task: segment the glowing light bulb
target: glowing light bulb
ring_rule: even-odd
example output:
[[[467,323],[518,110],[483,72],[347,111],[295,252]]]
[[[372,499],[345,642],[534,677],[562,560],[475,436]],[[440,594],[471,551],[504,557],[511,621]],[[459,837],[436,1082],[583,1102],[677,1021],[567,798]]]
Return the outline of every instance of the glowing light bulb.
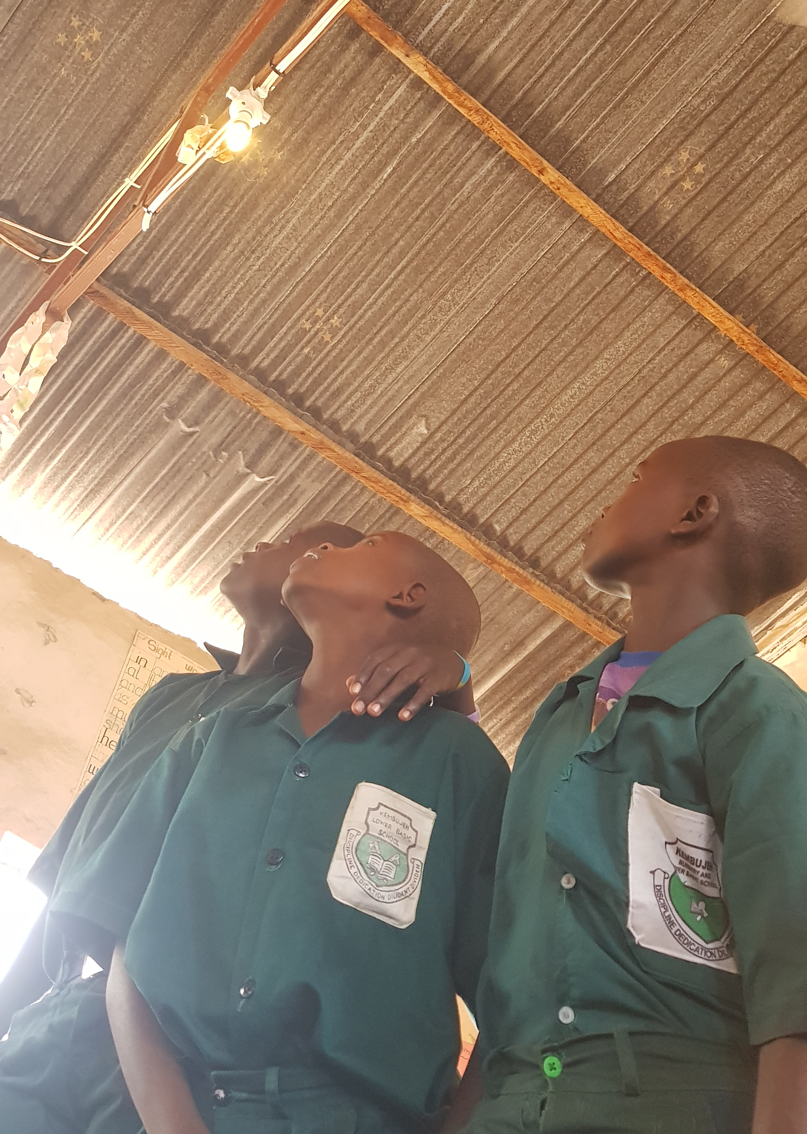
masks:
[[[249,114],[241,113],[230,122],[226,127],[224,135],[224,142],[229,150],[235,152],[243,150],[248,144],[252,135],[252,126]]]

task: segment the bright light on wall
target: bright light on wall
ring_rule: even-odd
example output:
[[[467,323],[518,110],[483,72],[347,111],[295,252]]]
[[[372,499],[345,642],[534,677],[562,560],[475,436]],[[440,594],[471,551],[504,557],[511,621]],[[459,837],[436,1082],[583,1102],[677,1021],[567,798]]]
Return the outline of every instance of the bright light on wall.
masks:
[[[26,875],[39,853],[39,849],[13,833],[6,831],[0,839],[0,980],[7,973],[44,905],[45,897],[39,890],[26,880]]]
[[[91,531],[71,531],[60,516],[35,499],[16,497],[0,484],[0,537],[33,553],[107,598],[138,614],[157,625],[198,642],[207,641],[238,651],[241,647],[242,625],[235,614],[215,610],[194,594],[191,586],[168,582],[160,564],[152,564],[146,560],[134,561],[125,549],[100,543]]]

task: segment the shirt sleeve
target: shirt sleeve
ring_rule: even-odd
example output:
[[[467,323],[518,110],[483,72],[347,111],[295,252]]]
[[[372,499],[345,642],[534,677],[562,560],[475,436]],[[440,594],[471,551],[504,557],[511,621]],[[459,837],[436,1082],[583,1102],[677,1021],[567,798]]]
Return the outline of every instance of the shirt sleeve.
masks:
[[[56,887],[58,875],[88,804],[99,788],[117,768],[116,754],[125,749],[144,712],[148,715],[153,695],[163,682],[159,682],[153,689],[146,692],[135,704],[118,739],[114,752],[83,789],[73,802],[56,831],[43,849],[28,873],[28,880],[50,898]]]
[[[88,804],[115,758],[115,752],[97,772],[76,798],[54,834],[42,851],[28,873],[28,880],[49,897],[53,894],[59,872],[71,842]],[[126,742],[135,726],[135,710],[133,710],[122,731],[116,746],[116,750]]]
[[[807,1032],[807,775],[807,713],[773,704],[762,710],[731,722],[731,736],[706,747],[706,768],[709,792],[717,826],[723,838],[723,889],[734,933],[751,1043],[757,1046],[780,1037]]]
[[[455,990],[472,1014],[476,1016],[476,994],[482,968],[487,952],[495,870],[504,803],[509,779],[509,767],[497,753],[498,762],[458,822],[457,914],[454,941],[453,969]]]
[[[85,952],[104,968],[108,967],[116,941],[125,939],[149,882],[175,812],[192,777],[205,743],[217,720],[213,715],[185,734],[179,741],[165,749],[144,778],[116,824],[103,841],[87,846],[71,865],[69,884],[59,889],[51,905],[50,914],[66,938]]]
[[[27,879],[48,897],[52,896],[60,870],[70,843],[100,776],[103,771],[102,767],[84,788],[74,801],[56,831],[40,853],[28,872]]]

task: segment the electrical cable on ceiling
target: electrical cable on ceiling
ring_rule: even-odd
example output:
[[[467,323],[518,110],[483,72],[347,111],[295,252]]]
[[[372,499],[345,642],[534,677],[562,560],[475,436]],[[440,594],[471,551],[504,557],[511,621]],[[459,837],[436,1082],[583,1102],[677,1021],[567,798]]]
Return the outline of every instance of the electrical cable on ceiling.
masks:
[[[38,255],[23,247],[14,241],[0,228],[0,240],[34,261],[49,265],[60,264],[74,249],[86,255],[86,250],[80,246],[92,236],[111,210],[130,187],[139,188],[138,179],[148,166],[169,142],[178,124],[177,120],[124,180],[102,204],[90,220],[85,225],[73,241],[69,242],[54,238],[1,216],[0,224],[25,233],[45,243],[64,247],[66,251],[57,256],[48,256],[43,253]]]
[[[286,45],[282,58],[275,57],[267,66],[263,81],[256,89],[252,85],[240,91],[231,86],[227,96],[232,102],[227,119],[204,142],[198,126],[186,131],[177,155],[184,168],[176,172],[151,201],[143,205],[142,229],[148,229],[152,216],[209,158],[219,156],[223,148],[238,152],[248,143],[254,128],[268,121],[269,115],[263,110],[263,101],[282,76],[301,58],[347,6],[348,0],[323,0],[299,39]],[[34,261],[51,266],[60,264],[75,250],[88,255],[82,245],[92,236],[130,188],[139,188],[137,180],[170,141],[180,123],[178,118],[136,168],[105,201],[72,242],[67,242],[54,238],[0,216],[0,240]],[[63,247],[64,251],[56,256],[35,253],[15,242],[3,229],[4,225],[27,234],[47,244]]]

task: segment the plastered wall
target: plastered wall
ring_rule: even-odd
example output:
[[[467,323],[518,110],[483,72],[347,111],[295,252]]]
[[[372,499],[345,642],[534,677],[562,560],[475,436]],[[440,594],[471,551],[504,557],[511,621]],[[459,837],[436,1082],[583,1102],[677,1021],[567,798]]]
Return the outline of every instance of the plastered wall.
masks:
[[[0,539],[0,835],[8,829],[39,847],[45,844],[70,804],[136,630],[146,632],[208,668],[213,668],[210,657],[194,643],[149,623],[115,603],[108,601],[46,562]]]

